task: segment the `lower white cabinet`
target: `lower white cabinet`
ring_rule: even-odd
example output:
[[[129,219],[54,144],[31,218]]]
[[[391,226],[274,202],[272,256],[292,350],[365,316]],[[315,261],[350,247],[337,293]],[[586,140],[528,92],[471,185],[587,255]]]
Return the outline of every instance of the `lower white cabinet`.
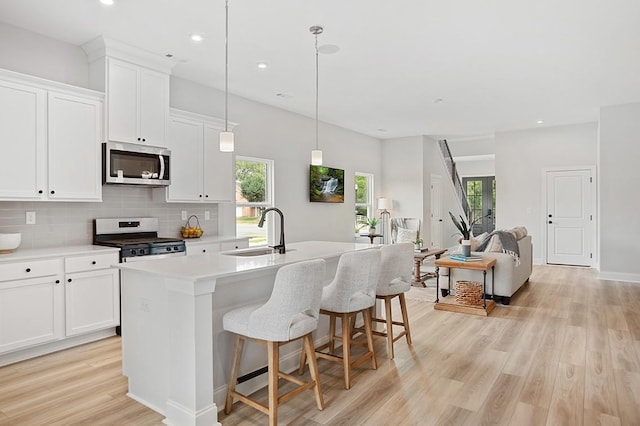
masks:
[[[7,353],[44,345],[76,336],[110,328],[119,325],[119,270],[110,268],[112,264],[118,263],[118,251],[111,251],[69,256],[49,257],[25,261],[5,262],[0,263],[0,355]]]
[[[65,327],[66,337],[119,325],[119,271],[114,269],[66,274],[65,279]]]
[[[0,281],[0,353],[12,351],[21,348],[54,341],[64,337],[64,287],[62,283],[62,274],[58,275],[8,281]]]
[[[249,247],[248,238],[239,238],[241,239],[213,242],[189,241],[186,242],[186,255],[188,256],[205,254],[210,253],[217,253],[223,251],[228,251],[236,249],[245,248]]]

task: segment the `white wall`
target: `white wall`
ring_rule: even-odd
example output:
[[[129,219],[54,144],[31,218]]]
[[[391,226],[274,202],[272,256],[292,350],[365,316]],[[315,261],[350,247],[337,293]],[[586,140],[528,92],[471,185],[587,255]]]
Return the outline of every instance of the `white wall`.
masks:
[[[373,173],[378,189],[381,179],[381,142],[376,139],[321,122],[319,128],[319,147],[323,152],[323,165],[345,170],[345,203],[309,203],[309,175],[310,153],[315,146],[315,123],[314,119],[230,95],[229,100],[229,120],[239,123],[235,130],[236,155],[273,159],[275,163],[275,205],[285,213],[286,240],[290,242],[308,240],[352,241],[355,215],[355,190],[349,190],[355,187],[355,172]],[[171,77],[171,106],[177,108],[214,116],[223,116],[224,93],[186,80]],[[233,214],[227,207],[220,214],[224,216],[225,234],[232,224]]]
[[[626,280],[640,282],[640,264],[637,260],[637,255],[640,251],[638,240],[640,233],[640,187],[638,183],[637,173],[640,160],[640,103],[602,108],[600,112],[599,141],[599,153],[600,233],[600,259],[601,277],[608,279]]]
[[[534,262],[542,264],[544,252],[542,247],[545,218],[542,209],[544,204],[543,195],[543,169],[554,167],[595,165],[597,161],[597,123],[588,123],[575,125],[551,127],[499,133],[495,134],[496,148],[496,229],[505,229],[520,225],[526,226],[533,240],[534,250]]]
[[[14,71],[28,74],[80,87],[88,87],[88,64],[86,55],[80,47],[68,44],[0,22],[0,68],[5,68]]]
[[[394,199],[394,209],[391,213],[391,217],[418,217],[421,221],[421,236],[427,245],[431,240],[430,220],[431,216],[431,173],[442,176],[443,236],[443,247],[449,247],[455,244],[456,239],[454,235],[455,229],[448,217],[448,210],[459,213],[460,209],[459,204],[456,200],[452,184],[442,160],[436,140],[427,136],[417,136],[395,139],[383,140],[382,145],[382,176],[383,184],[382,195]]]

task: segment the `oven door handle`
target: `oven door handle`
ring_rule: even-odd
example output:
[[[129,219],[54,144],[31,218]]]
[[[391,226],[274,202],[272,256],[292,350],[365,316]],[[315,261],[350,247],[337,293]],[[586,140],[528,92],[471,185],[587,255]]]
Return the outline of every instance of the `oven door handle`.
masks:
[[[163,155],[159,155],[160,164],[160,168],[159,179],[164,179],[165,166],[164,161]]]

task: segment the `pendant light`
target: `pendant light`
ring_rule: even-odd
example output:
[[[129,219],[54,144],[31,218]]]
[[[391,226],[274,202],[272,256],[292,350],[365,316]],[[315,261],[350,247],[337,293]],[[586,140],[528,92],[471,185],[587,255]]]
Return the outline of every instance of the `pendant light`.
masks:
[[[315,139],[316,143],[315,150],[312,150],[311,155],[311,165],[322,165],[322,151],[318,147],[318,106],[319,78],[318,55],[318,34],[320,34],[324,31],[322,26],[313,26],[308,30],[315,35],[315,46],[316,68],[316,87],[315,110]]]
[[[225,0],[225,131],[220,133],[219,148],[221,152],[234,152],[234,133],[229,131],[228,130],[228,0]]]

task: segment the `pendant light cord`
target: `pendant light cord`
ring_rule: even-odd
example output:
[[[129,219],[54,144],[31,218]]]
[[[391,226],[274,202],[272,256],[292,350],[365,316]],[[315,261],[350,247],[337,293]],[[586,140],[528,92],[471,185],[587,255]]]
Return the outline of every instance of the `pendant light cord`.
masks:
[[[315,37],[315,45],[316,67],[316,87],[315,110],[316,108],[315,114],[315,118],[316,124],[315,122],[316,144],[316,150],[318,150],[318,114],[319,104],[318,100],[319,92],[319,66],[318,43],[318,35],[316,32]]]
[[[226,0],[225,3],[225,132],[228,132],[228,0]]]

